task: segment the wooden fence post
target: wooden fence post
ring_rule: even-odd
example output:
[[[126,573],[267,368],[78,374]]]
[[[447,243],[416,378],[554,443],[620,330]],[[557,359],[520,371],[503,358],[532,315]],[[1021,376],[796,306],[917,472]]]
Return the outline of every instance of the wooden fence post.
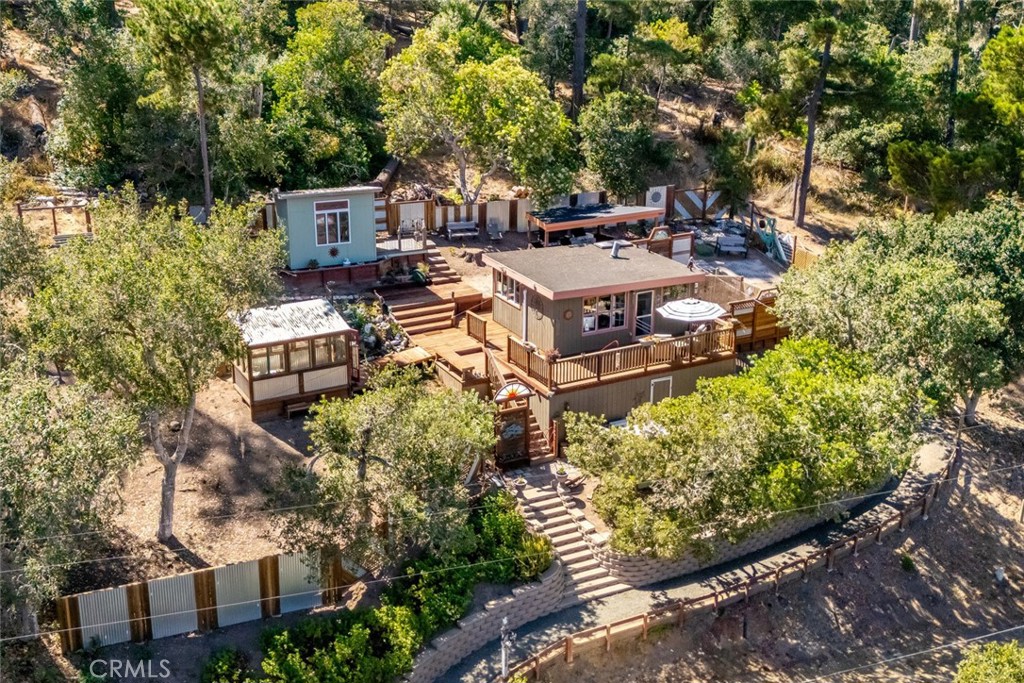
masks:
[[[606,625],[605,630],[606,648],[606,652],[610,651],[611,647],[611,625],[610,623]]]
[[[60,639],[62,652],[69,653],[81,648],[83,644],[82,639],[81,622],[77,595],[58,597],[56,604],[58,620],[60,627]]]
[[[218,627],[216,587],[215,586],[214,568],[198,570],[194,575],[194,587],[196,604],[197,622],[200,631],[210,631]]]
[[[807,575],[808,571],[809,557],[804,559],[802,565],[802,579],[805,584],[808,580]]]
[[[642,636],[642,640],[646,641],[648,636],[649,624],[649,613],[644,613],[643,618]]]
[[[565,637],[565,661],[568,663],[572,663],[574,659],[573,645],[574,645],[572,634]]]
[[[280,614],[280,591],[279,558],[276,554],[260,558],[258,562],[261,614],[265,618]]]
[[[142,642],[152,639],[151,607],[150,606],[148,586],[146,581],[126,585],[125,587],[129,618],[129,624],[132,642]]]
[[[834,566],[834,546],[829,546],[826,552],[826,568],[827,572],[832,573]]]

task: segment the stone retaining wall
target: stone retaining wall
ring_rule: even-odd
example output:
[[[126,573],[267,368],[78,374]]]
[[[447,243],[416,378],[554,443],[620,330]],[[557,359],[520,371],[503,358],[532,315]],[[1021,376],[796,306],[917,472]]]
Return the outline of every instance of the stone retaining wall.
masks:
[[[508,617],[508,627],[514,629],[555,611],[561,603],[565,584],[565,572],[559,560],[555,558],[548,570],[543,573],[537,582],[511,589],[512,595],[488,602],[483,609],[470,614],[458,622],[457,626],[437,636],[416,658],[412,671],[405,679],[411,683],[431,683],[464,658],[483,647],[487,643],[499,637],[503,618]]]
[[[617,552],[609,547],[610,534],[598,532],[592,523],[586,521],[583,512],[571,507],[572,495],[559,488],[559,493],[565,503],[585,540],[598,562],[614,576],[631,586],[638,587],[682,576],[727,562],[757,551],[801,533],[848,510],[861,502],[861,499],[840,505],[832,505],[830,514],[818,513],[785,517],[766,529],[756,531],[736,544],[723,540],[717,542],[709,559],[703,560],[689,552],[682,558],[672,560],[629,555]],[[872,493],[882,489],[878,486]]]

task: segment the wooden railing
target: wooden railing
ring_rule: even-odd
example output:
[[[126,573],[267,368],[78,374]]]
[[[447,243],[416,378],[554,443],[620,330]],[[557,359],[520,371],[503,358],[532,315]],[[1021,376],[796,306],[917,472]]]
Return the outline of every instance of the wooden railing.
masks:
[[[467,324],[467,334],[474,339],[482,343],[486,343],[487,339],[487,320],[473,312],[467,312],[466,316]]]
[[[773,309],[777,294],[775,290],[766,290],[759,295],[757,299],[749,299],[733,301],[728,304],[728,308],[732,317],[736,322],[736,342],[738,347],[742,349],[776,343],[787,336],[789,330],[781,325]]]
[[[755,573],[748,579],[695,597],[683,599],[647,612],[579,631],[553,643],[510,668],[510,677],[529,676],[538,681],[542,672],[561,660],[571,664],[578,653],[601,647],[607,652],[615,641],[639,638],[646,641],[650,629],[661,626],[682,625],[689,618],[714,611],[729,604],[748,600],[751,596],[770,590],[778,592],[780,585],[796,578],[805,578],[810,571],[822,567],[832,572],[836,560],[848,555],[856,556],[860,548],[871,542],[880,543],[882,538],[897,530],[903,531],[910,521],[918,517],[926,519],[933,502],[945,486],[951,481],[962,454],[958,447],[937,478],[927,487],[922,495],[880,522],[856,532],[804,557],[795,559],[768,570]]]
[[[733,353],[735,345],[735,336],[731,325],[722,324],[708,331],[662,340],[649,344],[637,344],[553,360],[548,360],[525,346],[521,341],[510,336],[508,340],[508,361],[534,379],[549,387],[563,386],[586,381],[599,381],[603,378],[637,370],[648,371],[652,366],[664,364],[683,366],[720,355]]]

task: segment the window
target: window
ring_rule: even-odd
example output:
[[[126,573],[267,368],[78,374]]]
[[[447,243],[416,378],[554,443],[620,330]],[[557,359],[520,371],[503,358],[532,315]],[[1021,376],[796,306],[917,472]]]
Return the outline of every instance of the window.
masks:
[[[316,240],[317,246],[325,246],[350,242],[349,203],[346,199],[340,201],[318,202],[314,205],[316,232]]]
[[[289,345],[290,363],[290,370],[293,372],[301,370],[308,369],[312,364],[310,353],[310,341],[296,341]]]
[[[626,294],[616,294],[585,298],[583,302],[583,329],[585,333],[616,329],[626,327]]]
[[[495,292],[502,298],[517,306],[519,306],[521,300],[520,295],[520,283],[508,276],[507,274],[495,271],[496,281]]]
[[[252,377],[258,377],[279,374],[285,371],[285,345],[278,345],[269,347],[260,348],[252,350]]]
[[[321,338],[313,340],[314,356],[314,365],[318,367],[347,363],[347,349],[345,337],[332,337],[330,338]]]

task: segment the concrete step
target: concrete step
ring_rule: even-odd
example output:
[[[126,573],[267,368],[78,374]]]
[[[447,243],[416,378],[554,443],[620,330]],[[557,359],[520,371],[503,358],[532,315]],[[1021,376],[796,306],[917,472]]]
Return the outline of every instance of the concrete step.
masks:
[[[551,508],[538,510],[528,508],[524,510],[523,514],[524,518],[540,522],[546,525],[557,526],[573,521],[567,510],[563,508]]]
[[[569,521],[557,526],[545,525],[544,532],[547,535],[553,540],[569,534],[580,534],[579,529],[575,522]]]
[[[565,597],[559,607],[561,609],[604,598],[614,595],[629,589],[629,586],[620,583],[616,583],[611,585],[582,593],[570,594]]]
[[[565,534],[555,537],[549,535],[556,552],[569,552],[570,550],[576,550],[587,547],[583,538],[578,532],[574,534]]]
[[[611,576],[605,568],[599,566],[580,570],[574,570],[569,572],[569,579],[571,583],[577,586],[585,586],[591,589],[596,589],[618,581],[616,577]]]
[[[562,558],[584,551],[591,553],[589,547],[582,538],[576,538],[566,537],[561,545],[555,544],[554,550],[557,555]]]
[[[553,487],[537,487],[527,488],[525,487],[519,490],[519,497],[530,504],[551,500],[553,499],[561,502],[557,492]]]
[[[584,545],[584,549],[560,554],[560,558],[566,566],[572,565],[594,559],[593,554],[589,548]]]
[[[531,456],[530,461],[532,465],[546,464],[552,462],[556,459],[553,453],[549,452],[539,456]]]
[[[589,552],[586,557],[579,559],[572,563],[563,562],[567,570],[571,576],[575,576],[579,573],[585,572],[597,568],[603,569],[597,560]]]

